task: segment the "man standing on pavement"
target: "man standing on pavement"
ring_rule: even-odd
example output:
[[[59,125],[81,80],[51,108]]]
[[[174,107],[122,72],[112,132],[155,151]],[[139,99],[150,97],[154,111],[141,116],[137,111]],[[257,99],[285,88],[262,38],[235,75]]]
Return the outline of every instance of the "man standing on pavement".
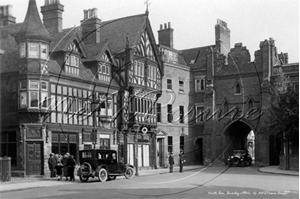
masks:
[[[50,156],[48,160],[48,164],[50,172],[50,177],[52,178],[56,176],[55,171],[55,167],[57,163],[57,162],[56,158],[55,158],[53,153],[50,153]]]
[[[173,171],[173,167],[174,163],[173,153],[171,152],[170,152],[169,159],[169,165],[170,173],[174,172]]]
[[[181,148],[179,156],[179,160],[180,172],[183,172],[183,164],[185,161],[183,151]]]

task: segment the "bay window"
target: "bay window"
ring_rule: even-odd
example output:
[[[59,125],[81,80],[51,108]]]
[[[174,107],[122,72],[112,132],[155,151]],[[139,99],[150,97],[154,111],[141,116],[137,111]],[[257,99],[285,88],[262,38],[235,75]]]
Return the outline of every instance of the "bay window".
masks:
[[[38,58],[39,56],[39,51],[38,53],[39,47],[37,43],[29,43],[28,46],[28,57],[33,58]]]
[[[20,46],[20,58],[27,56],[26,55],[26,47],[25,43],[21,43]]]
[[[48,49],[48,45],[40,43],[21,43],[19,46],[19,52],[20,58],[26,57],[33,58],[37,58],[48,59],[48,53],[49,53]],[[27,53],[26,51],[27,49]]]
[[[39,102],[38,98],[39,97],[38,95],[38,91],[29,91],[29,107],[32,108],[38,108],[38,100]]]
[[[48,107],[48,84],[46,81],[32,80],[28,80],[28,88],[27,85],[27,80],[22,80],[20,81],[19,98],[19,108],[42,108],[47,109]]]
[[[41,58],[46,59],[48,58],[48,52],[47,45],[41,44]]]

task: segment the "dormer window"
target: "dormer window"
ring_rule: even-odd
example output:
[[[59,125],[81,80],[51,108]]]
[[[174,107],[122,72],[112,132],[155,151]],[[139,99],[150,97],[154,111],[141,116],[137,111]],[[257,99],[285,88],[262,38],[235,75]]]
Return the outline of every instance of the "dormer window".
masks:
[[[73,75],[79,75],[79,57],[78,57],[75,55],[68,55],[70,54],[66,55],[65,62],[65,72]]]
[[[110,75],[110,68],[109,64],[101,62],[98,65],[98,79],[101,81],[109,82],[111,78]]]

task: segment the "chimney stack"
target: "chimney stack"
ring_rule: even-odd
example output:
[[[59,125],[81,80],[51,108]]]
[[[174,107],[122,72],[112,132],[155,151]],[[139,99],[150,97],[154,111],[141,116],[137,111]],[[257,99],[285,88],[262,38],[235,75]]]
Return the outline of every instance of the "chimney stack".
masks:
[[[84,18],[81,22],[82,34],[82,38],[85,44],[92,44],[99,43],[100,41],[100,31],[101,21],[97,16],[97,8],[92,8],[94,9],[84,10]]]
[[[0,6],[0,26],[4,26],[14,24],[16,23],[16,19],[17,18],[13,17],[12,12],[12,5],[7,5],[5,6]]]
[[[61,3],[60,5],[60,0],[45,0],[45,5],[41,7],[41,12],[43,16],[43,22],[45,27],[46,27],[50,34],[61,32],[62,32],[62,23],[63,17],[62,19],[62,14],[64,10],[64,7]]]
[[[171,28],[171,24],[169,21],[167,25],[167,23],[164,24],[164,29],[162,23],[160,26],[160,30],[158,32],[158,40],[160,45],[163,45],[171,48],[175,47],[173,45],[173,29]]]
[[[219,19],[218,18],[217,23],[215,26],[215,34],[216,44],[217,50],[218,50],[220,54],[222,54],[227,57],[227,56],[230,51],[230,29],[228,29],[227,24],[227,23]]]

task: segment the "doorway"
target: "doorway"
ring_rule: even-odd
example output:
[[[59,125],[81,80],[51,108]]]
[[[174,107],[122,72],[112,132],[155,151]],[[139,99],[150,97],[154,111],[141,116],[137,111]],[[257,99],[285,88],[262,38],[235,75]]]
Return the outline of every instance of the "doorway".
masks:
[[[26,175],[43,175],[42,171],[42,165],[43,167],[42,160],[43,155],[42,152],[42,143],[40,142],[27,142],[26,145],[26,155],[27,159],[26,164]]]
[[[198,138],[195,143],[195,151],[194,155],[195,153],[194,164],[197,165],[203,165],[203,138]]]
[[[164,165],[164,143],[163,145],[164,141],[164,138],[158,138],[157,141],[157,164],[159,167],[163,167]]]

